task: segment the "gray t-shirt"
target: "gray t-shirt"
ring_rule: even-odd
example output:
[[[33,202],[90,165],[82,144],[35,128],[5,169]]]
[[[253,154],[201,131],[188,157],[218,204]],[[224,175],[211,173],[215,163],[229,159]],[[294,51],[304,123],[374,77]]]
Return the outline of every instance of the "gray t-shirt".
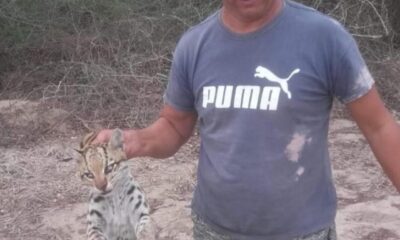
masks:
[[[192,205],[194,211],[216,230],[238,239],[254,240],[259,239],[280,240],[315,232],[333,224],[336,211],[336,196],[331,171],[328,149],[327,137],[329,118],[333,98],[338,98],[341,102],[348,103],[366,94],[372,87],[373,81],[353,38],[338,22],[312,9],[291,1],[286,1],[281,13],[270,23],[255,32],[248,34],[234,34],[221,23],[219,11],[185,33],[178,44],[174,54],[169,83],[164,97],[167,104],[181,111],[194,111],[198,112],[201,143],[197,185]]]

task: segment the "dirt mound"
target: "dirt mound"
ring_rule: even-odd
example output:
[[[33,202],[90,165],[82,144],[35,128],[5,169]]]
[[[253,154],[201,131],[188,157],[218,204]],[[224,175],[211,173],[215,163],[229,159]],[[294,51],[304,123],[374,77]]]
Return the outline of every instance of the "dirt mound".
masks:
[[[338,214],[336,220],[339,239],[350,240],[393,240],[400,239],[400,228],[398,227],[400,223],[400,198],[396,191],[382,171],[369,148],[365,139],[356,126],[354,122],[344,119],[336,119],[331,122],[330,131],[330,151],[334,172],[335,181],[339,206]]]
[[[55,134],[60,135],[71,134],[75,131],[67,121],[71,114],[64,110],[56,108],[51,108],[40,102],[21,100],[0,100],[0,125],[2,125],[0,132],[2,136],[0,142],[0,146],[21,145],[31,142],[35,142],[50,134]]]
[[[68,163],[60,161],[71,157],[76,160],[77,156],[73,149],[78,145],[78,139],[64,138],[43,142],[29,149],[11,148],[0,148],[0,239],[5,240],[17,239],[30,240],[39,240],[54,239],[73,240],[84,239],[86,225],[85,218],[89,189],[82,185],[76,174],[76,165],[74,161]],[[193,139],[189,144],[185,145],[177,155],[169,159],[160,160],[148,159],[137,159],[129,163],[133,174],[144,189],[149,200],[157,234],[159,239],[190,239],[191,229],[191,223],[189,219],[191,197],[194,186],[196,164],[197,140]]]

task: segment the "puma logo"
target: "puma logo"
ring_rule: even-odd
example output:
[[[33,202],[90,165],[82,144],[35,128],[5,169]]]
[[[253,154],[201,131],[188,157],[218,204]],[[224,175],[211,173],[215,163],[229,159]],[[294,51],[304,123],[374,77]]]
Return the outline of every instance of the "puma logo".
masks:
[[[255,72],[254,77],[260,78],[264,78],[268,80],[268,81],[275,82],[279,83],[281,88],[287,95],[290,100],[291,98],[291,92],[289,91],[288,82],[293,76],[294,75],[300,72],[300,69],[296,69],[286,78],[280,78],[268,69],[262,66],[258,66],[256,69],[256,74]]]

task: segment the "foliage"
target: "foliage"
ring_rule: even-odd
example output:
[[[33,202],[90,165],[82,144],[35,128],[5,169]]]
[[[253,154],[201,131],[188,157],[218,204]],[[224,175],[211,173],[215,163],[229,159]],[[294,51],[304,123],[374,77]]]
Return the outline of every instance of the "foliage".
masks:
[[[86,127],[91,128],[96,124],[111,126],[144,126],[157,115],[158,107],[162,103],[161,96],[166,83],[173,49],[181,34],[191,26],[199,22],[220,6],[220,0],[34,0],[0,0],[0,95],[0,99],[21,98],[41,101],[49,106],[69,109],[73,120],[83,123]],[[330,15],[342,22],[357,39],[365,56],[373,62],[393,56],[399,29],[398,21],[394,21],[399,11],[399,0],[300,0]]]
[[[396,30],[393,24],[395,17],[395,16],[391,14],[397,8],[392,8],[396,3],[399,8],[398,0],[333,0],[329,1],[325,0],[302,0],[301,2],[314,7],[320,11],[333,17],[341,22],[352,34],[359,42],[361,50],[368,59],[376,61],[391,55],[395,46]]]

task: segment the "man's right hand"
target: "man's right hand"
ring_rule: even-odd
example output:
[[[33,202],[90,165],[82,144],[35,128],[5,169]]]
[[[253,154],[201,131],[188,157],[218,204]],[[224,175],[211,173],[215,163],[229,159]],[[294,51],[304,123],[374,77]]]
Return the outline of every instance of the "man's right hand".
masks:
[[[108,143],[109,140],[111,136],[112,130],[113,129],[103,129],[97,133],[96,137],[92,142],[92,144],[101,144]]]
[[[167,105],[164,105],[159,118],[154,123],[147,127],[139,130],[131,129],[123,131],[123,139],[124,144],[123,147],[128,159],[135,157],[146,156],[157,158],[165,158],[172,155],[189,139],[193,132],[197,119],[197,114],[194,112],[189,112],[179,111]],[[95,139],[92,143],[106,143],[110,140],[112,129],[105,129],[100,131]]]

